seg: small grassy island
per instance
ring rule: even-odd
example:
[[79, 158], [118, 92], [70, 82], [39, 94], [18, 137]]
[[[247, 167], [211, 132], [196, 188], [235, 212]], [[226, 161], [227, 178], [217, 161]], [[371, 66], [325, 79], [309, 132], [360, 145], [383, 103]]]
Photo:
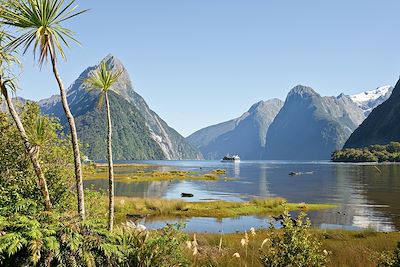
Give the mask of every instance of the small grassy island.
[[[140, 182], [166, 181], [179, 180], [197, 180], [212, 181], [223, 180], [227, 181], [236, 180], [239, 178], [231, 178], [226, 176], [226, 171], [222, 169], [217, 169], [206, 172], [192, 172], [180, 170], [174, 170], [164, 171], [154, 170], [154, 168], [158, 166], [147, 164], [114, 164], [115, 179], [119, 182], [129, 183]], [[108, 166], [105, 164], [94, 164], [85, 166], [85, 170], [84, 174], [85, 180], [99, 180], [108, 179]]]
[[[281, 214], [285, 209], [290, 210], [301, 210], [303, 211], [335, 208], [337, 205], [327, 204], [288, 203], [284, 198], [273, 198], [267, 199], [255, 198], [245, 202], [214, 201], [200, 202], [188, 202], [181, 200], [174, 200], [150, 198], [138, 198], [116, 197], [116, 220], [120, 222], [125, 222], [128, 214], [142, 215], [146, 215], [156, 219], [159, 218], [179, 218], [202, 217], [224, 218], [251, 215], [257, 215], [264, 216], [268, 215]], [[103, 210], [106, 210], [105, 205]]]
[[372, 145], [368, 147], [362, 148], [352, 148], [344, 149], [336, 151], [332, 154], [331, 160], [334, 162], [351, 162], [355, 163], [368, 162], [400, 162], [400, 142], [392, 142], [386, 145]]

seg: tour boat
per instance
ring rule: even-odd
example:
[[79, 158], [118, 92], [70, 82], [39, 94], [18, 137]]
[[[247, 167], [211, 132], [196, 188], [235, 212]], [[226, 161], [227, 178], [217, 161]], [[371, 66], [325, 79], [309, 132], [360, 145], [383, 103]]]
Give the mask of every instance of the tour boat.
[[240, 157], [237, 155], [231, 156], [227, 155], [220, 161], [223, 162], [240, 162]]

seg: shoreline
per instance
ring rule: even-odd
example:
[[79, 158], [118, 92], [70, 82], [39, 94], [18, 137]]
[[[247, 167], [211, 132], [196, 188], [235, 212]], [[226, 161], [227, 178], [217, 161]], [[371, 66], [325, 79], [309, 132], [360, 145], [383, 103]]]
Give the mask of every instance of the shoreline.
[[115, 202], [116, 218], [118, 222], [123, 222], [129, 214], [135, 216], [146, 216], [153, 219], [162, 218], [174, 219], [199, 217], [220, 219], [227, 218], [236, 218], [242, 216], [256, 216], [279, 215], [286, 209], [290, 211], [307, 211], [327, 209], [334, 209], [338, 205], [330, 204], [317, 204], [295, 203], [287, 203], [285, 199], [281, 198], [261, 199], [255, 199], [245, 202], [213, 201], [203, 202], [188, 202], [180, 199], [176, 200], [149, 198], [140, 198], [116, 197]]

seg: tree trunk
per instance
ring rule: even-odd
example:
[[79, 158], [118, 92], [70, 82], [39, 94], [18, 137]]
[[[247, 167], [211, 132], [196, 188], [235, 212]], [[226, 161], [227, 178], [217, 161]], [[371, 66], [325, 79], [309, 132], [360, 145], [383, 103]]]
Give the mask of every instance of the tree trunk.
[[24, 145], [27, 153], [33, 165], [35, 173], [37, 177], [37, 182], [43, 196], [45, 209], [46, 211], [50, 211], [52, 209], [52, 205], [50, 200], [49, 193], [46, 180], [40, 164], [34, 147], [30, 144], [29, 139], [22, 123], [17, 112], [16, 111], [12, 102], [12, 99], [9, 97], [8, 92], [0, 76], [0, 82], [1, 92], [5, 99], [10, 113], [18, 129], [23, 140]]
[[70, 128], [73, 152], [74, 152], [74, 159], [75, 171], [76, 185], [78, 205], [78, 212], [81, 219], [84, 220], [85, 218], [84, 194], [83, 185], [82, 171], [80, 151], [78, 138], [75, 123], [74, 118], [70, 110], [67, 99], [67, 95], [63, 84], [57, 68], [56, 60], [54, 52], [54, 48], [50, 44], [49, 48], [53, 71], [54, 75], [59, 87], [60, 91], [61, 99], [64, 111], [68, 121]]
[[108, 132], [107, 141], [108, 151], [107, 149], [108, 154], [109, 176], [109, 210], [108, 227], [109, 231], [112, 231], [113, 227], [114, 217], [114, 175], [113, 166], [112, 145], [112, 126], [111, 121], [110, 108], [108, 96], [107, 92], [105, 92], [105, 100], [106, 104], [107, 120]]

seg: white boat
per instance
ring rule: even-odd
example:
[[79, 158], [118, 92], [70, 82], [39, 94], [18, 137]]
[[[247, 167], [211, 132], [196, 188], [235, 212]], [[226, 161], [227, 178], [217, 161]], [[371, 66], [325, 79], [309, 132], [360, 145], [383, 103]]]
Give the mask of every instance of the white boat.
[[224, 157], [221, 161], [222, 162], [240, 162], [240, 157], [238, 155], [230, 156], [229, 154], [225, 156]]

